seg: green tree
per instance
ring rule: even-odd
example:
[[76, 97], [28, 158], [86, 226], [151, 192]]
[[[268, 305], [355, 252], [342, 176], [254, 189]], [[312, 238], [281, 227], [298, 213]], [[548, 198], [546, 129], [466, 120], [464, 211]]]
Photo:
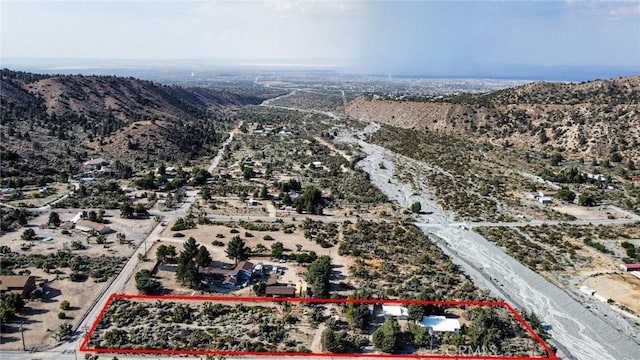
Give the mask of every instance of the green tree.
[[126, 240], [126, 237], [124, 233], [117, 233], [116, 236], [119, 242], [119, 244], [125, 244]]
[[467, 331], [469, 344], [474, 347], [501, 349], [501, 344], [504, 338], [513, 335], [514, 331], [513, 327], [506, 321], [502, 319], [495, 309], [486, 307], [478, 307], [470, 311], [469, 316], [472, 322]]
[[266, 283], [263, 281], [259, 281], [258, 283], [254, 284], [252, 288], [255, 294], [260, 297], [265, 296], [266, 292]]
[[120, 217], [125, 218], [132, 218], [135, 210], [129, 203], [125, 203], [121, 206], [120, 211]]
[[3, 323], [7, 320], [12, 318], [15, 314], [19, 312], [23, 309], [25, 304], [23, 299], [21, 295], [17, 293], [9, 293], [3, 297], [5, 298], [0, 298], [0, 309], [2, 312], [2, 316]]
[[243, 177], [245, 180], [249, 180], [254, 177], [254, 173], [253, 168], [252, 168], [248, 166], [244, 166], [242, 172], [243, 170]]
[[592, 195], [588, 193], [582, 193], [578, 198], [578, 204], [581, 206], [585, 206], [589, 207], [597, 205], [596, 204], [596, 200], [593, 195]]
[[56, 212], [51, 212], [49, 215], [48, 224], [57, 227], [59, 227], [61, 223], [61, 220], [58, 213]]
[[569, 202], [573, 202], [576, 197], [576, 194], [567, 187], [563, 186], [556, 194], [556, 197], [562, 200]]
[[430, 343], [430, 336], [427, 328], [418, 325], [414, 323], [410, 323], [409, 328], [413, 338], [413, 345], [420, 347], [427, 347]]
[[[349, 303], [347, 307], [346, 313], [346, 317], [350, 320], [352, 327], [363, 330], [365, 330], [369, 327], [371, 314], [370, 313], [368, 305], [363, 303]], [[363, 290], [361, 290], [353, 293], [349, 298], [352, 299], [366, 299], [370, 298], [369, 293]]]
[[195, 168], [193, 171], [193, 183], [196, 185], [203, 185], [207, 182], [206, 181], [211, 175], [206, 169], [200, 168]]
[[150, 270], [144, 269], [139, 271], [135, 275], [136, 287], [141, 293], [147, 295], [154, 294], [158, 294], [162, 291], [162, 286], [160, 282], [152, 277], [153, 275]]
[[389, 353], [393, 353], [397, 349], [399, 341], [399, 336], [401, 332], [400, 327], [396, 319], [392, 317], [386, 317], [384, 324], [375, 331], [372, 336], [373, 343], [375, 347], [385, 352]]
[[[420, 304], [408, 304], [408, 319], [413, 320], [420, 321], [424, 316], [436, 314], [444, 314], [444, 310], [445, 310], [442, 306], [429, 304], [428, 305]], [[429, 293], [422, 291], [416, 298], [416, 300], [429, 301], [433, 301], [442, 300], [441, 296], [438, 296], [433, 293]]]
[[63, 310], [69, 310], [70, 306], [70, 302], [67, 300], [63, 300], [60, 304], [60, 309]]
[[413, 213], [420, 213], [421, 209], [421, 203], [419, 201], [415, 201], [417, 202], [412, 203], [410, 209]]
[[335, 331], [329, 327], [323, 330], [321, 337], [321, 344], [324, 351], [332, 353], [340, 353], [345, 351], [345, 345], [343, 339], [343, 334]]
[[68, 323], [62, 323], [64, 324], [60, 324], [53, 336], [57, 341], [60, 341], [68, 339], [73, 333], [72, 329], [72, 325]]
[[88, 213], [88, 220], [92, 222], [98, 222], [98, 215], [96, 211], [94, 210], [90, 210]]
[[551, 157], [550, 162], [552, 166], [558, 166], [564, 159], [562, 155], [558, 153], [554, 153]]
[[136, 216], [144, 216], [148, 215], [148, 211], [146, 207], [143, 204], [139, 203], [135, 205], [134, 211], [136, 214]]
[[246, 244], [243, 239], [236, 235], [231, 240], [228, 244], [225, 252], [228, 258], [234, 260], [236, 264], [241, 260], [245, 260], [249, 258], [250, 248], [246, 246]]
[[331, 264], [329, 256], [321, 256], [308, 266], [308, 272], [307, 281], [311, 284], [313, 296], [316, 298], [329, 298], [330, 288]]
[[303, 210], [309, 213], [321, 214], [322, 210], [320, 206], [321, 202], [321, 190], [312, 185], [306, 187], [302, 196], [301, 196], [299, 209]]
[[118, 348], [128, 343], [128, 335], [127, 331], [118, 328], [114, 328], [105, 332], [104, 335], [103, 341], [106, 346], [112, 348]]
[[283, 243], [281, 242], [276, 242], [271, 245], [271, 256], [274, 258], [280, 259], [283, 255], [284, 249]]
[[21, 209], [17, 211], [17, 220], [19, 225], [22, 226], [26, 226], [28, 223], [27, 218], [27, 214], [25, 210]]
[[156, 253], [156, 259], [161, 262], [164, 263], [171, 261], [176, 258], [177, 254], [175, 245], [161, 245], [157, 248]]
[[27, 241], [34, 240], [36, 236], [36, 234], [34, 230], [30, 228], [28, 228], [24, 230], [21, 236], [21, 239]]
[[618, 152], [613, 152], [610, 157], [610, 161], [612, 162], [616, 162], [617, 163], [622, 161], [623, 159], [620, 153]]
[[191, 237], [183, 244], [184, 248], [178, 257], [178, 264], [176, 274], [177, 279], [183, 284], [195, 289], [200, 285], [201, 277], [195, 259], [198, 253], [199, 246], [193, 237]]
[[200, 267], [208, 267], [212, 261], [212, 259], [209, 252], [205, 246], [201, 245], [198, 249], [195, 259], [196, 264]]

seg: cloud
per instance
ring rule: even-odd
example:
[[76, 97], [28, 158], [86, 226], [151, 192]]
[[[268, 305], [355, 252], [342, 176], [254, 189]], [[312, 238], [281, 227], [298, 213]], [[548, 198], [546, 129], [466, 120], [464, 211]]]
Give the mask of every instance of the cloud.
[[635, 4], [637, 5], [619, 7], [612, 9], [609, 11], [609, 15], [615, 18], [630, 17], [640, 17], [640, 4]]

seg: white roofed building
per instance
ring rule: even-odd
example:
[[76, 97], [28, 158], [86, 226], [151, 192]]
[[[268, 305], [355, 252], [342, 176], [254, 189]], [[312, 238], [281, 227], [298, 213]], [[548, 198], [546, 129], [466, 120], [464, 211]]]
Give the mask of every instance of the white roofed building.
[[448, 318], [441, 316], [426, 316], [417, 324], [426, 328], [430, 328], [434, 332], [444, 332], [457, 333], [460, 331], [461, 327], [460, 323], [458, 319]]
[[383, 316], [386, 317], [390, 316], [397, 319], [404, 319], [408, 318], [408, 309], [405, 307], [394, 305], [382, 305]]

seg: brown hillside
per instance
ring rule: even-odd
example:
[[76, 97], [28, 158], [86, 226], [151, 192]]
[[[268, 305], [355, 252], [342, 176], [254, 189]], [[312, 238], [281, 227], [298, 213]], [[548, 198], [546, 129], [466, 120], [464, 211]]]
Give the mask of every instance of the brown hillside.
[[260, 103], [261, 99], [205, 88], [191, 88], [162, 85], [138, 79], [107, 76], [55, 76], [0, 70], [0, 152], [2, 156], [0, 163], [1, 180], [7, 184], [17, 181], [31, 183], [53, 177], [65, 179], [81, 170], [79, 164], [96, 155], [103, 155], [110, 160], [118, 160], [135, 168], [141, 165], [140, 160], [152, 162], [185, 160], [207, 155], [214, 151], [230, 126], [236, 121], [233, 110], [243, 105]]
[[614, 152], [620, 152], [625, 160], [639, 161], [640, 152], [640, 76], [610, 80], [601, 80], [579, 84], [535, 83], [485, 94], [454, 96], [443, 100], [407, 101], [385, 100], [361, 97], [349, 104], [345, 113], [354, 117], [411, 129], [427, 129], [433, 131], [466, 135], [474, 139], [480, 139], [502, 144], [510, 144], [526, 149], [561, 151], [579, 156], [607, 158]]

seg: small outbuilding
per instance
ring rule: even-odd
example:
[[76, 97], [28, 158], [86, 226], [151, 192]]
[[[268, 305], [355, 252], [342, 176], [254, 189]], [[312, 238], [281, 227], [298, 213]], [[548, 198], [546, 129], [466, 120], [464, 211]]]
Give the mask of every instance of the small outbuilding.
[[640, 271], [640, 264], [621, 264], [620, 266], [620, 270], [623, 271], [631, 272], [632, 271]]
[[383, 315], [385, 318], [389, 316], [390, 316], [396, 319], [407, 319], [408, 317], [408, 309], [405, 307], [394, 305], [382, 305], [382, 309]]
[[459, 333], [461, 327], [460, 323], [458, 319], [448, 318], [444, 316], [424, 316], [422, 320], [417, 324], [420, 326], [431, 329], [431, 331], [436, 332]]
[[292, 286], [281, 285], [277, 285], [275, 286], [267, 286], [266, 289], [265, 293], [267, 296], [278, 297], [294, 297], [296, 292], [296, 288]]

